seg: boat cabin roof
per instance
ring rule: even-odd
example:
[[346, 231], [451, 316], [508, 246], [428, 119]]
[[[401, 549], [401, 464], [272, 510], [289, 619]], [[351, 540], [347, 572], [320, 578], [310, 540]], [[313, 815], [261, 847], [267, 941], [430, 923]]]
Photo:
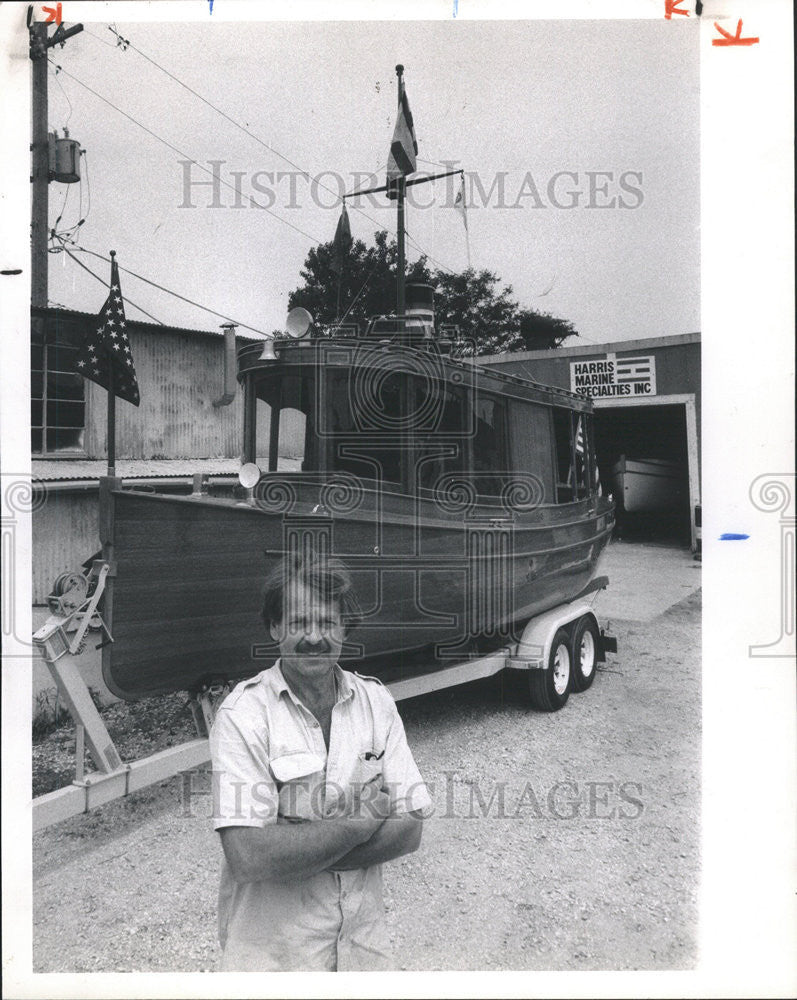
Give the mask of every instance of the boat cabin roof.
[[505, 397], [514, 397], [543, 404], [563, 406], [576, 411], [592, 412], [592, 400], [559, 387], [548, 386], [516, 374], [482, 367], [478, 358], [457, 359], [439, 352], [436, 342], [430, 341], [426, 347], [415, 347], [400, 343], [370, 340], [313, 338], [305, 340], [276, 340], [273, 345], [274, 358], [262, 357], [263, 345], [258, 343], [245, 346], [238, 351], [238, 380], [243, 383], [249, 375], [266, 375], [288, 368], [301, 370], [301, 375], [310, 376], [313, 372], [335, 368], [349, 371], [366, 368], [387, 370], [468, 388], [477, 387], [481, 391], [493, 392]]

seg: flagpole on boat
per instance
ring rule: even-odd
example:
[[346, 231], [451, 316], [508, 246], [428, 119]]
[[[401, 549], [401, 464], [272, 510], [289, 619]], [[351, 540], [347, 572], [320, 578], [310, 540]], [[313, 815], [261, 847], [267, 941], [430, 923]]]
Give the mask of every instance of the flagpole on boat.
[[[402, 323], [405, 311], [405, 236], [404, 229], [405, 207], [405, 178], [402, 174], [397, 181], [397, 248], [398, 252], [397, 273], [397, 303], [396, 312]], [[398, 108], [402, 108], [403, 84], [404, 66], [398, 63], [395, 68], [398, 79]]]
[[[107, 417], [107, 443], [108, 477], [115, 477], [115, 402], [116, 396], [114, 386], [114, 379], [113, 364], [109, 362], [108, 367]], [[115, 261], [116, 251], [111, 249], [110, 254], [113, 275], [113, 265]]]

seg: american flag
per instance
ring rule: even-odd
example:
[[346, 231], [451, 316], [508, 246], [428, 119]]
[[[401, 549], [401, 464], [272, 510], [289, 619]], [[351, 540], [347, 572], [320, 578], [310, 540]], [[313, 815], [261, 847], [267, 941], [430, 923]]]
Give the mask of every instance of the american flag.
[[[580, 414], [578, 419], [575, 446], [576, 452], [582, 463], [586, 462], [586, 444], [584, 430], [584, 420]], [[600, 493], [600, 476], [597, 461], [595, 461], [594, 470], [594, 489], [596, 493]]]
[[109, 390], [112, 382], [113, 393], [138, 407], [140, 403], [139, 391], [126, 324], [117, 263], [113, 258], [111, 269], [111, 284], [108, 297], [97, 319], [98, 326], [89, 333], [76, 360], [76, 371], [83, 376]]

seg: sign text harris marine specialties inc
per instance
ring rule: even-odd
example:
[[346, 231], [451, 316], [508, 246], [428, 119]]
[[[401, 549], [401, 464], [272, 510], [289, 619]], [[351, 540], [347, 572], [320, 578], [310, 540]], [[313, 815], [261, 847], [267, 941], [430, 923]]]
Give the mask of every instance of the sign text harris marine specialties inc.
[[651, 396], [656, 395], [656, 380], [655, 357], [647, 356], [617, 359], [615, 354], [606, 354], [605, 360], [574, 361], [570, 363], [570, 373], [571, 391], [594, 398], [638, 395]]

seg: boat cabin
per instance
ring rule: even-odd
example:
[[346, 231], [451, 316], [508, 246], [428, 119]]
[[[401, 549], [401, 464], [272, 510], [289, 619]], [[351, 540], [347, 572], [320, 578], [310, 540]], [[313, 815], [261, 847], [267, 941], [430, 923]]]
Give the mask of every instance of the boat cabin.
[[302, 472], [326, 478], [338, 472], [357, 477], [364, 487], [392, 494], [432, 498], [446, 482], [466, 476], [481, 503], [495, 503], [516, 473], [532, 474], [539, 482], [539, 504], [567, 504], [587, 499], [598, 492], [591, 404], [581, 397], [441, 354], [434, 339], [418, 338], [411, 344], [395, 336], [339, 340], [278, 340], [264, 359], [259, 345], [250, 345], [239, 351], [239, 376], [245, 395], [244, 462], [256, 464], [263, 474], [276, 473], [281, 437], [291, 428]]

